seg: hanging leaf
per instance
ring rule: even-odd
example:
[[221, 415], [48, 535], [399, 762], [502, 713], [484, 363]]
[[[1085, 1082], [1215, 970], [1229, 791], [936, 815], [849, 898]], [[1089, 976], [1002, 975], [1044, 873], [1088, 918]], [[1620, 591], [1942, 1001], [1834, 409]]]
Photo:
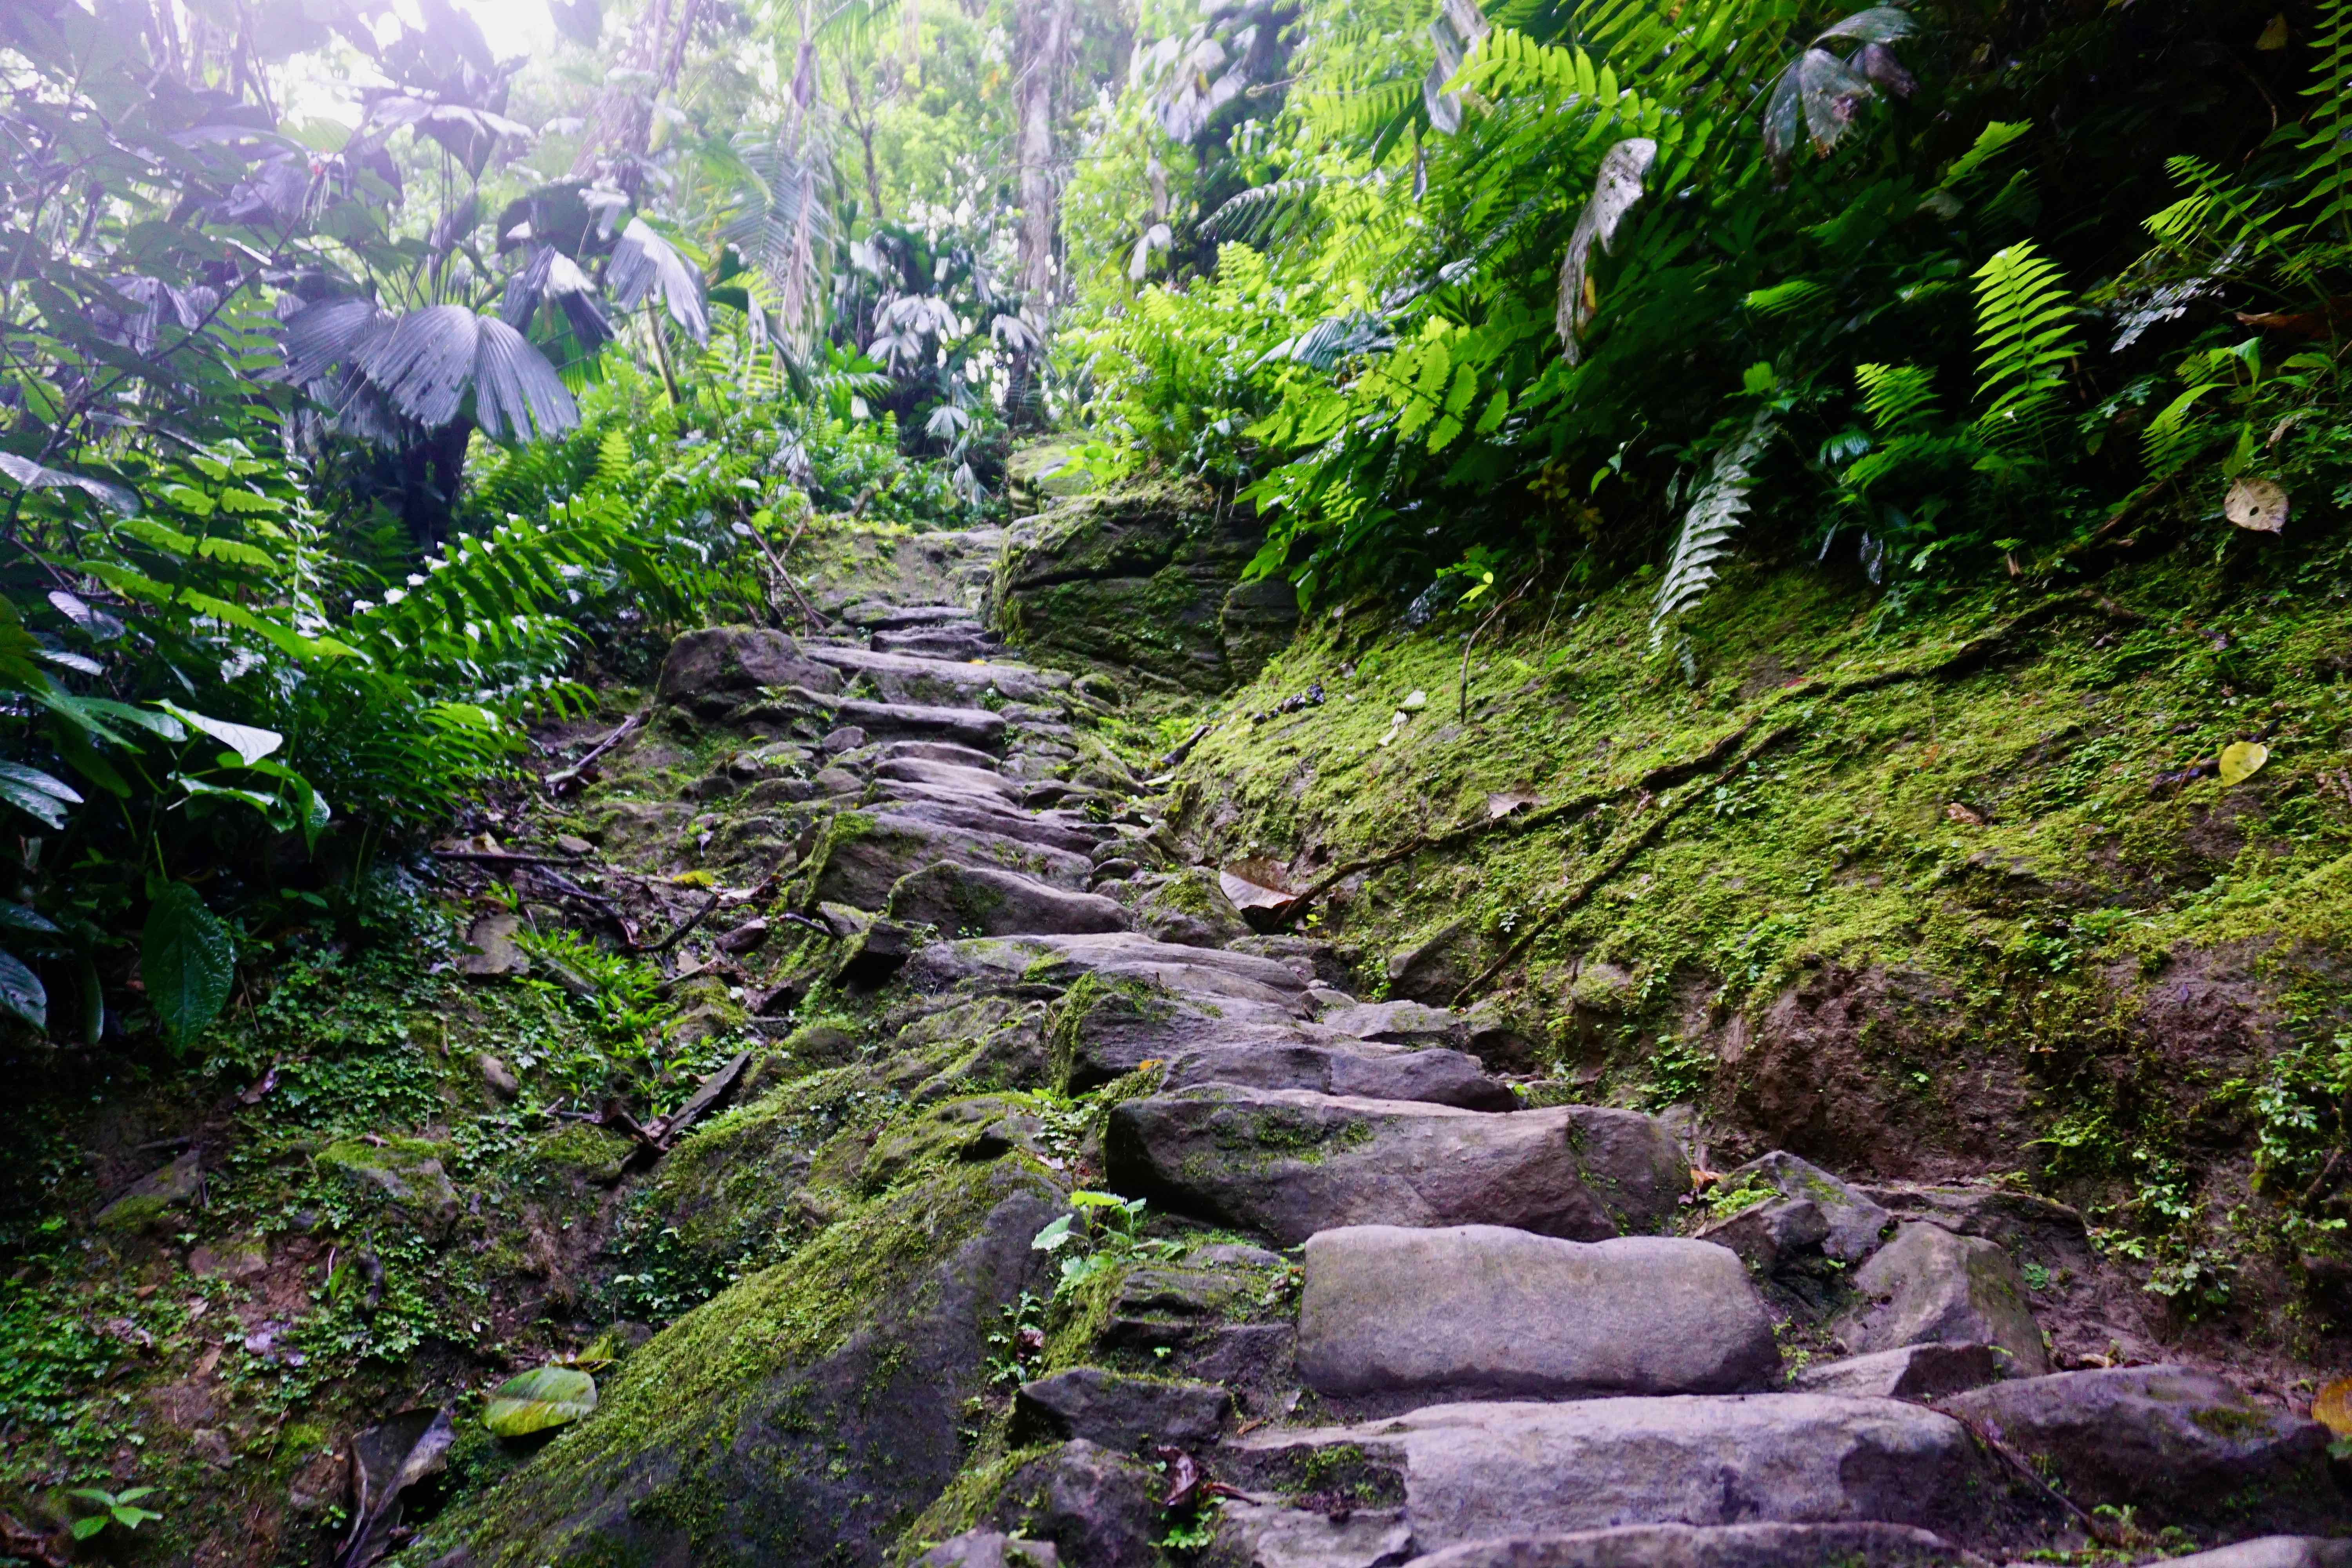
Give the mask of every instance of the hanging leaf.
[[2270, 479], [2242, 476], [2232, 482], [2225, 497], [2224, 512], [2230, 522], [2243, 530], [2281, 533], [2290, 512], [2290, 498], [2284, 488]]
[[275, 752], [282, 743], [282, 736], [271, 731], [221, 721], [197, 714], [165, 700], [156, 705], [191, 727], [231, 748], [245, 765], [248, 766]]
[[2253, 742], [2239, 742], [2224, 748], [2219, 759], [2219, 777], [2225, 788], [2242, 784], [2260, 771], [2267, 762], [2269, 753], [2266, 745]]
[[196, 1037], [217, 1016], [226, 1000], [234, 973], [234, 945], [227, 927], [205, 907], [196, 889], [185, 883], [173, 883], [152, 907], [142, 939], [141, 973], [149, 998], [173, 1040], [184, 1045]]
[[700, 277], [666, 239], [641, 219], [632, 218], [623, 232], [608, 263], [604, 281], [616, 309], [631, 310], [658, 290], [670, 316], [699, 343], [707, 343], [709, 328]]
[[46, 1031], [47, 998], [45, 988], [38, 978], [26, 965], [11, 954], [0, 951], [0, 1005], [37, 1029]]
[[368, 1568], [388, 1552], [392, 1530], [398, 1524], [404, 1492], [443, 1468], [456, 1434], [449, 1412], [445, 1408], [406, 1410], [360, 1434], [351, 1444], [353, 1502], [352, 1532], [336, 1560], [337, 1568]]
[[52, 829], [64, 826], [66, 805], [81, 804], [83, 797], [70, 786], [43, 772], [17, 763], [0, 761], [0, 799], [17, 806]]
[[1657, 155], [1657, 142], [1647, 138], [1630, 138], [1615, 143], [1601, 159], [1593, 192], [1572, 231], [1559, 273], [1555, 323], [1565, 360], [1573, 366], [1580, 360], [1580, 336], [1593, 315], [1598, 300], [1589, 274], [1590, 253], [1596, 243], [1605, 254], [1612, 249], [1614, 237], [1625, 214], [1643, 196], [1643, 180]]
[[84, 491], [112, 510], [124, 515], [135, 514], [139, 510], [137, 495], [126, 488], [97, 479], [54, 468], [14, 454], [0, 452], [0, 472], [27, 490], [36, 490], [71, 488]]
[[593, 1376], [576, 1368], [549, 1365], [521, 1374], [501, 1384], [491, 1395], [484, 1421], [492, 1434], [503, 1437], [520, 1437], [567, 1425], [595, 1410], [599, 1394]]

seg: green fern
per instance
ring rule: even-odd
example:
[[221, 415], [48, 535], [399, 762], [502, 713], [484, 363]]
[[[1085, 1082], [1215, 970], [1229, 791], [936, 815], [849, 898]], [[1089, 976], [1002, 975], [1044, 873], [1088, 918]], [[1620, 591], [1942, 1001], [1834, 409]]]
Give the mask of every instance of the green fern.
[[1996, 440], [2036, 431], [2055, 405], [2064, 383], [2059, 370], [2082, 351], [2074, 325], [2075, 308], [2055, 265], [2038, 254], [2030, 241], [2021, 241], [1996, 253], [1975, 274], [1978, 321], [1979, 400], [1989, 400], [1979, 426]]
[[1919, 365], [1856, 364], [1855, 376], [1862, 389], [1864, 411], [1882, 433], [1890, 435], [1927, 423], [1937, 412], [1932, 371]]
[[2311, 210], [2305, 234], [2315, 241], [2323, 237], [2336, 246], [2352, 245], [2352, 0], [2322, 0], [2320, 29], [2314, 42], [2320, 53], [2312, 83], [2302, 90], [2315, 105], [2307, 123], [2309, 132], [2298, 148], [2315, 154], [2305, 167], [2303, 178], [2307, 190], [2295, 205]]
[[1717, 453], [1704, 481], [1689, 504], [1666, 565], [1651, 619], [1651, 645], [1654, 651], [1661, 645], [1667, 625], [1696, 605], [1717, 575], [1717, 563], [1728, 554], [1728, 542], [1746, 516], [1754, 468], [1774, 430], [1770, 409], [1759, 410], [1738, 437]]

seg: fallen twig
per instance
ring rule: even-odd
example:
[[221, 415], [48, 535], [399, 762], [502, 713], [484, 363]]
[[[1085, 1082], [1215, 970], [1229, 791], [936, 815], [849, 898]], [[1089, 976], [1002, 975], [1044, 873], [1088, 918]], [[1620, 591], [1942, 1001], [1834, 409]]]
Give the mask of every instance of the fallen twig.
[[638, 946], [634, 951], [648, 956], [657, 956], [672, 949], [719, 907], [721, 895], [714, 891], [700, 909], [673, 929], [671, 932], [659, 942], [649, 947]]
[[632, 713], [613, 731], [569, 767], [547, 775], [544, 782], [551, 795], [558, 794], [566, 785], [579, 779], [587, 768], [632, 733], [644, 721], [642, 713]]
[[1961, 1425], [1981, 1447], [1997, 1458], [2044, 1496], [2063, 1507], [2097, 1544], [2116, 1549], [2127, 1544], [2123, 1534], [2112, 1526], [2098, 1521], [2043, 1479], [2025, 1458], [1992, 1434], [1983, 1423], [1939, 1405], [1929, 1406]]
[[436, 858], [458, 862], [492, 865], [507, 864], [523, 866], [575, 866], [586, 863], [585, 858], [549, 856], [504, 852], [433, 850], [432, 854]]

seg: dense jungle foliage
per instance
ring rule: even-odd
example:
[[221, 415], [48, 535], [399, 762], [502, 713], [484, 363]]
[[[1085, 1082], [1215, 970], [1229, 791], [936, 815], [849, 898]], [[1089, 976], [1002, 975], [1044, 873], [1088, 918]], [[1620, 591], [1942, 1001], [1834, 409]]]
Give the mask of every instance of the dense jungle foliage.
[[[426, 949], [435, 847], [471, 842], [561, 725], [651, 679], [676, 633], [708, 624], [823, 625], [802, 584], [828, 521], [911, 537], [1003, 524], [1042, 483], [1197, 485], [1218, 519], [1255, 518], [1249, 573], [1318, 622], [1437, 628], [1467, 717], [1472, 649], [1503, 618], [1637, 591], [1644, 679], [1698, 707], [1718, 580], [1738, 563], [1834, 583], [1886, 645], [2000, 589], [2091, 590], [2116, 561], [2176, 547], [2231, 579], [2282, 553], [2315, 584], [2352, 507], [2352, 0], [550, 0], [546, 7], [444, 0], [12, 0], [0, 9], [0, 1029], [44, 1084], [262, 1077], [277, 1060], [230, 1027], [326, 1031], [343, 976]], [[0, 1445], [42, 1432], [94, 1487], [119, 1432], [67, 1397], [113, 1365], [97, 1341], [34, 1351], [42, 1310], [26, 1295], [1, 1310]], [[649, 973], [584, 942], [558, 956], [592, 980], [593, 1018], [531, 1022], [579, 1103], [680, 1077], [645, 1055]], [[47, 1270], [66, 1228], [51, 1200], [76, 1180], [47, 1131], [9, 1167], [0, 1269]], [[707, 1295], [731, 1267], [662, 1259], [624, 1305], [658, 1321]], [[423, 1331], [327, 1346], [303, 1390], [425, 1341]], [[143, 1494], [103, 1489], [92, 1536], [136, 1538]], [[2344, 1126], [2340, 1049], [2294, 1113]], [[1191, 712], [1131, 735], [1139, 760], [1182, 740]]]

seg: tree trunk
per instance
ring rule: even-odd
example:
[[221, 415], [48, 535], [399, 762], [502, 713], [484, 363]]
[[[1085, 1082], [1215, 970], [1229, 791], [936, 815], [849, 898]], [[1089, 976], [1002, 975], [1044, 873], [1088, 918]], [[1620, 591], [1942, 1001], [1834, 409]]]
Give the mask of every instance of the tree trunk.
[[[1020, 284], [1026, 313], [1042, 332], [1060, 295], [1058, 245], [1059, 173], [1055, 163], [1053, 121], [1056, 85], [1067, 57], [1074, 0], [1032, 0], [1022, 10], [1013, 89], [1019, 201], [1023, 211], [1018, 240]], [[1040, 423], [1036, 383], [1043, 345], [1024, 350], [1014, 358], [1008, 392], [1007, 419], [1017, 427]]]
[[650, 73], [655, 79], [649, 86], [615, 83], [604, 89], [588, 119], [588, 126], [570, 174], [577, 179], [592, 176], [601, 157], [642, 158], [650, 148], [653, 105], [674, 89], [682, 69], [685, 51], [706, 0], [650, 0], [634, 26], [619, 62], [624, 68]]

